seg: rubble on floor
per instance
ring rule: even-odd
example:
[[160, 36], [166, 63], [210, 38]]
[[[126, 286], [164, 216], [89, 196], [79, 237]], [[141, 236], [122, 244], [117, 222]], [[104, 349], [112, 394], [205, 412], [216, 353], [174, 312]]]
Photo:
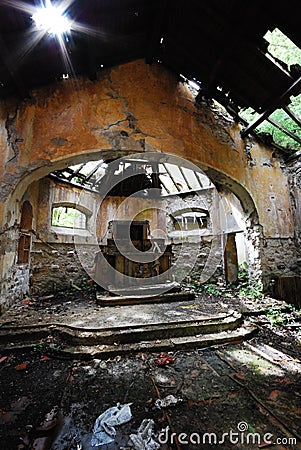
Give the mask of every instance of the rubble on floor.
[[[70, 356], [50, 353], [50, 343], [42, 339], [30, 348], [1, 351], [0, 356], [1, 385], [0, 392], [0, 449], [91, 450], [98, 448], [103, 450], [164, 449], [162, 450], [208, 448], [219, 446], [224, 450], [236, 448], [240, 449], [273, 448], [280, 450], [301, 448], [301, 433], [300, 418], [301, 408], [300, 313], [289, 306], [268, 298], [253, 303], [252, 313], [248, 310], [244, 317], [258, 331], [247, 339], [226, 344], [217, 342], [207, 347], [194, 345], [189, 349], [168, 348], [162, 351], [158, 342], [158, 350], [144, 349], [142, 342], [137, 342], [136, 350], [123, 354], [116, 352], [113, 356], [100, 358], [92, 353], [83, 360]], [[51, 317], [55, 307], [67, 316], [53, 314], [53, 320], [85, 321], [90, 324], [92, 311], [100, 313], [92, 299], [88, 304], [78, 299], [65, 304], [33, 301], [15, 307], [2, 317], [3, 326], [27, 324], [39, 317]], [[189, 302], [178, 303], [171, 313], [187, 321], [188, 316], [202, 318], [207, 314], [219, 314], [226, 317], [233, 308], [238, 310], [238, 299], [218, 301], [212, 295]], [[101, 446], [92, 446], [95, 421], [102, 413], [117, 405], [130, 405], [131, 419], [115, 427], [114, 441]], [[109, 308], [116, 319], [121, 308]], [[163, 306], [163, 320], [170, 316]], [[110, 323], [109, 314], [105, 319], [105, 326]], [[149, 318], [145, 309], [145, 322]]]

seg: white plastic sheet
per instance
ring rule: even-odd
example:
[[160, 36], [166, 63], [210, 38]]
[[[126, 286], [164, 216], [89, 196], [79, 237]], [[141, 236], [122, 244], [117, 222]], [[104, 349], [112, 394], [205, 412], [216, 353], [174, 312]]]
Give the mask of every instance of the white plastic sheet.
[[131, 420], [132, 416], [130, 407], [131, 403], [130, 404], [120, 405], [118, 402], [117, 406], [112, 407], [108, 409], [97, 418], [94, 425], [93, 430], [93, 435], [91, 441], [91, 446], [101, 446], [113, 442], [116, 436], [115, 426], [121, 425]]

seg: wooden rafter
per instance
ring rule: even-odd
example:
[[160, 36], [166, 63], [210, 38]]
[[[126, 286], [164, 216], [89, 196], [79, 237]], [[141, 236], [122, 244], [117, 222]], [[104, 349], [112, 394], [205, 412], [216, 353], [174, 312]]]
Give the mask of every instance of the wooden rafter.
[[271, 104], [264, 112], [260, 114], [258, 118], [256, 119], [244, 129], [241, 133], [242, 138], [246, 137], [250, 132], [254, 130], [265, 120], [277, 109], [284, 106], [287, 101], [291, 95], [297, 95], [297, 94], [301, 88], [301, 76], [296, 81]]

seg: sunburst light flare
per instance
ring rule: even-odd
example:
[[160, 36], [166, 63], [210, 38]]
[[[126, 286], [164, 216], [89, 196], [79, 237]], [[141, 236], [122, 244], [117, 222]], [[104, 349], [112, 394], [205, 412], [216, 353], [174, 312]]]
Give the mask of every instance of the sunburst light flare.
[[71, 30], [71, 22], [66, 13], [62, 5], [58, 6], [53, 5], [50, 0], [46, 0], [46, 2], [41, 7], [37, 8], [36, 12], [32, 16], [37, 28], [46, 32], [50, 34], [54, 34], [58, 36], [67, 32]]

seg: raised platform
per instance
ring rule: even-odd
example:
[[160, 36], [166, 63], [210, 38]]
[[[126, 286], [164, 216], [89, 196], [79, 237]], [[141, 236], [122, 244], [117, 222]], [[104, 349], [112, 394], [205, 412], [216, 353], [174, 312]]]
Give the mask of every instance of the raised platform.
[[[40, 318], [23, 324], [4, 322], [0, 329], [0, 352], [4, 353], [8, 351], [16, 350], [35, 349], [37, 345], [42, 346], [45, 353], [83, 358], [88, 357], [107, 357], [128, 352], [145, 351], [172, 350], [193, 347], [201, 347], [242, 340], [248, 337], [255, 331], [254, 327], [244, 326], [241, 314], [233, 310], [212, 314], [202, 314], [198, 311], [199, 303], [195, 303], [183, 306], [178, 303], [162, 304], [121, 306], [114, 308], [100, 308], [94, 312], [91, 321], [91, 312], [86, 316], [81, 313], [81, 321], [77, 316], [72, 320], [54, 316], [52, 321], [46, 322]], [[112, 322], [108, 321], [110, 311], [113, 312]], [[146, 313], [142, 314], [142, 308], [147, 308]], [[107, 322], [103, 320], [107, 316]]]
[[[73, 356], [81, 358], [96, 356], [108, 357], [128, 352], [168, 350], [186, 348], [196, 348], [243, 340], [251, 336], [256, 329], [244, 322], [244, 317], [251, 315], [238, 305], [235, 309], [223, 301], [218, 301], [213, 297], [208, 295], [196, 296], [188, 291], [184, 291], [142, 298], [139, 295], [139, 302], [129, 296], [124, 300], [135, 303], [99, 306], [95, 297], [81, 296], [78, 292], [73, 298], [71, 295], [63, 299], [54, 296], [40, 299], [34, 298], [18, 302], [0, 318], [0, 352], [29, 349], [42, 348], [43, 352], [65, 356]], [[111, 296], [109, 300], [120, 302], [120, 297]]]
[[189, 292], [171, 292], [160, 294], [161, 293], [156, 294], [154, 291], [152, 295], [140, 293], [136, 295], [121, 295], [117, 296], [107, 295], [103, 295], [103, 293], [97, 293], [96, 298], [96, 303], [101, 306], [134, 305], [144, 304], [149, 303], [161, 303], [181, 301], [187, 301], [192, 300], [196, 297], [193, 293]]

